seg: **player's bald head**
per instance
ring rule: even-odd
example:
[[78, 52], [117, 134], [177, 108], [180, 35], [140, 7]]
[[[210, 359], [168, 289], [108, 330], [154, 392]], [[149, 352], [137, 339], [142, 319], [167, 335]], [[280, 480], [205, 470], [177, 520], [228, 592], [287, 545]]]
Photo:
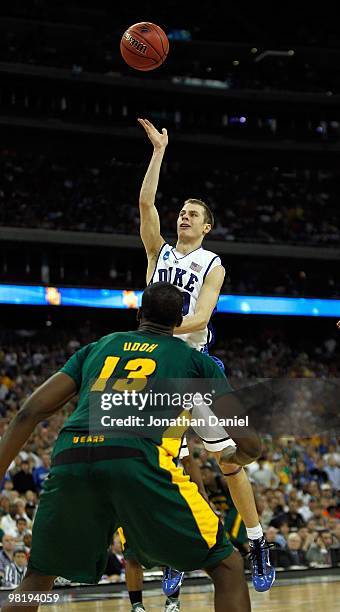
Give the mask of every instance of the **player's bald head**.
[[163, 282], [158, 282], [148, 286], [143, 293], [140, 311], [140, 318], [162, 325], [173, 328], [180, 325], [182, 321], [183, 299], [183, 293], [175, 286], [169, 283]]

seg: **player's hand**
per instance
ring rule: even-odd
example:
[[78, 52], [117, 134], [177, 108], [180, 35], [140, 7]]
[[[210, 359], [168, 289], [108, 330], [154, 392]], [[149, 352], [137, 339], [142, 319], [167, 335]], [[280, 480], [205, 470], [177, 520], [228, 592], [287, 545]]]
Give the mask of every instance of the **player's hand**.
[[337, 323], [337, 328], [340, 329], [340, 319]]
[[161, 134], [151, 122], [145, 119], [138, 118], [138, 121], [142, 126], [154, 147], [155, 150], [165, 149], [168, 143], [168, 139], [167, 130], [163, 127]]

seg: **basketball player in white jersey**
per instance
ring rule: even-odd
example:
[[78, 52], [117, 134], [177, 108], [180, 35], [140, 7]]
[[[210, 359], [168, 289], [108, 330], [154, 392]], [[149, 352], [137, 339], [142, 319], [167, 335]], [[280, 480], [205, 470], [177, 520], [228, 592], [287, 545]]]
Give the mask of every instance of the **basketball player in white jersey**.
[[[218, 255], [201, 247], [204, 237], [212, 230], [214, 222], [213, 215], [208, 206], [201, 200], [194, 198], [188, 198], [180, 209], [177, 224], [177, 244], [172, 246], [167, 243], [161, 235], [159, 214], [155, 206], [155, 201], [162, 161], [168, 142], [167, 130], [158, 131], [152, 123], [146, 119], [137, 119], [144, 129], [154, 148], [151, 160], [141, 188], [139, 201], [140, 217], [140, 233], [147, 255], [147, 284], [159, 281], [172, 282], [185, 293], [184, 322], [174, 333], [198, 350], [207, 352], [209, 337], [209, 322], [216, 306], [225, 275], [225, 270]], [[246, 526], [250, 545], [253, 573], [253, 582], [256, 589], [262, 591], [269, 590], [274, 580], [275, 574], [274, 569], [270, 567], [267, 547], [260, 524], [252, 489], [244, 469], [224, 461], [222, 465], [234, 503]], [[216, 446], [210, 449], [219, 453], [230, 444], [223, 431], [221, 438]], [[140, 585], [141, 570], [136, 581]], [[173, 605], [173, 612], [179, 609]]]

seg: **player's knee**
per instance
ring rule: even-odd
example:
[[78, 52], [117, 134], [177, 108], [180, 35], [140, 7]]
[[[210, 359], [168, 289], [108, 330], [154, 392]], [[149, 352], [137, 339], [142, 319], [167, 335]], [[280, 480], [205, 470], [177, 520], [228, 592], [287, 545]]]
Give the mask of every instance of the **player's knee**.
[[242, 574], [243, 576], [244, 570], [244, 562], [242, 557], [239, 551], [234, 550], [232, 554], [221, 562], [224, 567], [235, 572], [235, 573]]
[[212, 579], [216, 587], [220, 583], [226, 585], [230, 579], [232, 575], [240, 577], [240, 576], [244, 576], [244, 563], [242, 557], [238, 551], [234, 550], [231, 555], [221, 561], [218, 565], [213, 568], [207, 568], [206, 570], [208, 574]]
[[239, 447], [246, 459], [247, 463], [251, 463], [261, 456], [262, 452], [262, 444], [260, 438], [255, 434], [250, 437], [245, 438], [240, 442]]

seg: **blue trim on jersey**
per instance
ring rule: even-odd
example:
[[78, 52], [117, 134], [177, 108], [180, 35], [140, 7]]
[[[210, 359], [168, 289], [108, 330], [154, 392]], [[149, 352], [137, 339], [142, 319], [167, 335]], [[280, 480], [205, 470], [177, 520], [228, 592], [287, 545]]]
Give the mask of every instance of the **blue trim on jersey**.
[[171, 251], [176, 260], [178, 261], [190, 255], [198, 250], [202, 249], [203, 247], [201, 246], [181, 257], [177, 257], [174, 252], [174, 247], [171, 248]]
[[207, 269], [204, 274], [203, 279], [203, 283], [213, 263], [216, 259], [220, 259], [220, 258], [217, 254], [210, 262], [207, 268]]
[[[159, 251], [159, 253], [156, 262], [154, 270], [151, 278], [148, 284], [152, 284], [155, 273], [157, 269], [157, 267], [161, 253], [163, 249], [167, 244], [168, 243], [164, 242]], [[169, 244], [168, 246], [170, 246]]]
[[201, 351], [199, 351], [211, 358], [219, 367], [222, 371], [224, 374], [225, 372], [225, 366], [222, 360], [216, 356], [214, 355], [210, 355], [209, 352], [208, 345], [205, 345]]

